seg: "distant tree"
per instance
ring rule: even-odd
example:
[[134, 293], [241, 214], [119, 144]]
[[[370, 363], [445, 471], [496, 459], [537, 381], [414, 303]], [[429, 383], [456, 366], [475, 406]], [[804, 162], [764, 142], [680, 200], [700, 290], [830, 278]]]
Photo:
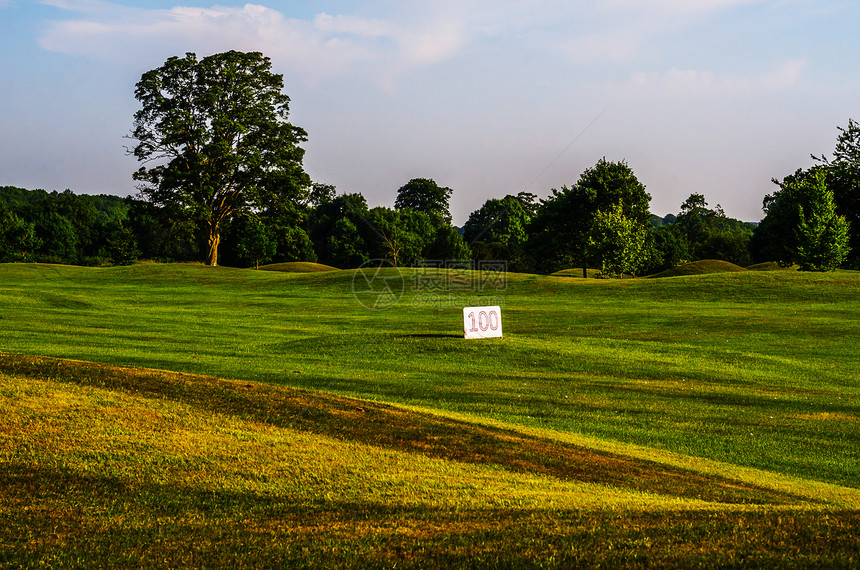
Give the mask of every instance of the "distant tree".
[[801, 270], [816, 271], [826, 271], [838, 268], [847, 256], [849, 250], [848, 239], [849, 225], [844, 216], [837, 215], [833, 194], [826, 186], [826, 174], [819, 169], [810, 177], [800, 182], [794, 182], [793, 190], [802, 196], [798, 204], [798, 224], [794, 231], [797, 244], [795, 258]]
[[175, 206], [161, 207], [149, 202], [127, 197], [128, 215], [124, 223], [133, 233], [140, 250], [140, 258], [167, 262], [172, 261], [201, 261], [200, 253], [201, 245], [198, 240], [200, 220], [183, 216], [181, 209]]
[[370, 243], [377, 237], [369, 220], [369, 212], [365, 198], [360, 193], [338, 195], [333, 200], [321, 204], [310, 213], [309, 234], [319, 262], [344, 269], [357, 267], [370, 259]]
[[778, 182], [781, 190], [765, 197], [763, 208], [766, 214], [755, 232], [756, 251], [758, 255], [787, 266], [796, 263], [806, 270], [820, 271], [834, 269], [844, 261], [849, 251], [849, 225], [845, 218], [837, 213], [833, 193], [827, 187], [828, 172], [824, 168], [814, 167], [807, 171], [800, 170]]
[[435, 228], [435, 232], [432, 239], [422, 252], [422, 258], [432, 260], [468, 260], [471, 255], [470, 249], [457, 229], [448, 223]]
[[688, 243], [671, 223], [652, 230], [649, 242], [651, 250], [646, 263], [641, 270], [643, 274], [654, 274], [671, 268], [691, 260], [688, 248]]
[[311, 240], [307, 232], [303, 228], [287, 226], [275, 231], [275, 240], [276, 246], [275, 255], [275, 259], [279, 261], [299, 261], [316, 262], [318, 258]]
[[48, 211], [39, 216], [35, 224], [36, 234], [42, 244], [37, 256], [38, 261], [49, 263], [75, 264], [79, 261], [78, 242], [78, 237], [70, 220], [56, 211]]
[[301, 261], [315, 262], [317, 258], [308, 230], [311, 213], [311, 208], [305, 205], [297, 204], [286, 204], [282, 207], [271, 208], [261, 212], [258, 216], [259, 221], [264, 225], [274, 246], [274, 251], [271, 256], [271, 261], [278, 262]]
[[41, 240], [36, 236], [34, 224], [24, 221], [11, 211], [4, 201], [0, 201], [0, 262], [31, 262], [35, 260], [35, 253], [41, 246]]
[[315, 207], [327, 202], [331, 202], [336, 196], [336, 188], [334, 185], [318, 183], [313, 183], [312, 187], [307, 199], [308, 205]]
[[523, 244], [527, 238], [527, 228], [531, 215], [518, 198], [508, 195], [501, 199], [490, 199], [485, 202], [482, 207], [471, 214], [463, 227], [463, 236], [468, 243], [481, 242], [498, 242], [507, 246]]
[[410, 209], [416, 212], [426, 213], [437, 228], [443, 225], [450, 225], [452, 219], [449, 209], [449, 200], [454, 190], [446, 187], [440, 187], [433, 179], [416, 178], [411, 180], [397, 190], [395, 205], [396, 210]]
[[217, 266], [222, 225], [234, 216], [249, 211], [259, 211], [274, 203], [304, 200], [311, 182], [301, 165], [304, 152], [298, 145], [307, 139], [306, 131], [287, 122], [290, 98], [283, 93], [283, 77], [272, 72], [270, 59], [259, 53], [230, 51], [199, 59], [191, 52], [183, 58], [171, 57], [159, 68], [146, 72], [136, 86], [135, 96], [143, 107], [135, 114], [132, 138], [137, 141], [132, 154], [145, 164], [133, 176], [139, 181], [142, 195], [155, 204], [178, 207], [189, 212], [188, 217], [201, 220], [206, 230], [206, 263]]
[[560, 191], [553, 189], [551, 196], [542, 202], [530, 225], [530, 237], [528, 248], [538, 262], [540, 268], [546, 272], [580, 264], [583, 269], [583, 276], [587, 275], [587, 268], [593, 260], [591, 254], [594, 250], [589, 246], [594, 220], [598, 211], [607, 211], [618, 205], [623, 216], [638, 226], [645, 227], [651, 225], [649, 209], [650, 196], [625, 161], [610, 162], [603, 158], [596, 165], [585, 170], [573, 187], [563, 186]]
[[743, 266], [748, 266], [751, 262], [749, 243], [752, 236], [752, 229], [745, 223], [727, 217], [719, 204], [714, 208], [709, 208], [704, 196], [693, 192], [681, 205], [681, 210], [671, 227], [676, 236], [686, 242], [686, 249], [691, 260], [706, 259], [719, 259]]
[[423, 258], [423, 252], [436, 233], [430, 218], [426, 213], [418, 212], [408, 208], [400, 210], [395, 210], [382, 207], [370, 209], [368, 220], [376, 231], [372, 253], [375, 258], [386, 259], [396, 266], [409, 265]]
[[517, 196], [508, 195], [501, 199], [488, 199], [480, 209], [472, 212], [463, 227], [463, 237], [472, 250], [472, 258], [477, 261], [486, 260], [505, 260], [511, 270], [525, 271], [530, 269], [533, 265], [524, 248], [528, 238], [528, 225], [537, 208], [534, 202], [534, 195], [528, 194], [524, 200], [523, 193]]
[[395, 210], [401, 211], [408, 210], [428, 215], [435, 232], [422, 251], [422, 257], [426, 259], [439, 260], [455, 260], [468, 259], [470, 254], [469, 250], [462, 237], [456, 229], [451, 226], [452, 218], [449, 209], [449, 203], [453, 190], [449, 188], [439, 186], [433, 179], [419, 178], [414, 178], [397, 190], [397, 196], [395, 200]]
[[237, 237], [236, 253], [240, 262], [243, 266], [252, 266], [257, 270], [260, 264], [270, 262], [277, 251], [277, 243], [270, 231], [261, 221], [258, 217], [251, 215], [246, 215], [233, 220], [231, 224], [231, 229]]
[[856, 269], [860, 269], [860, 124], [849, 118], [848, 128], [838, 127], [839, 133], [832, 160], [827, 158], [823, 155], [819, 157], [813, 156], [826, 170], [827, 178], [827, 187], [832, 191], [837, 214], [844, 216], [849, 225], [849, 244], [850, 250], [846, 259], [847, 264]]
[[647, 263], [649, 254], [648, 233], [651, 227], [637, 222], [625, 216], [620, 203], [596, 212], [589, 235], [588, 242], [591, 257], [597, 261], [601, 275], [622, 278], [624, 274], [635, 275]]
[[137, 240], [132, 230], [121, 223], [117, 223], [113, 231], [109, 236], [107, 244], [109, 254], [113, 262], [118, 265], [130, 265], [136, 262], [139, 258], [141, 253], [138, 247]]

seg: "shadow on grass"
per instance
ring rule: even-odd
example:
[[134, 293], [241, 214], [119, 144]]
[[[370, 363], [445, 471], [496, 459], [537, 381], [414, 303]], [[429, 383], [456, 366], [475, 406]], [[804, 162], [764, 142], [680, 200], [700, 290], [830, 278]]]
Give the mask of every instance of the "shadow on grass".
[[393, 506], [333, 499], [307, 505], [285, 497], [157, 483], [126, 484], [112, 477], [74, 474], [55, 468], [12, 464], [0, 473], [0, 496], [10, 508], [0, 514], [0, 565], [15, 567], [55, 566], [162, 567], [224, 567], [355, 568], [422, 567], [444, 568], [697, 567], [777, 567], [790, 568], [853, 567], [860, 548], [860, 510], [818, 512], [802, 509], [739, 511], [624, 511], [602, 510], [450, 509], [425, 506]]
[[94, 363], [0, 353], [0, 370], [8, 374], [93, 386], [151, 397], [167, 398], [217, 413], [230, 414], [244, 419], [437, 458], [465, 463], [498, 465], [515, 472], [544, 474], [562, 479], [607, 485], [644, 492], [716, 502], [784, 505], [808, 503], [808, 499], [791, 494], [713, 475], [705, 475], [679, 468], [506, 430], [408, 410], [384, 404], [279, 386], [139, 368], [124, 368]]
[[463, 339], [463, 334], [443, 334], [421, 333], [417, 333], [415, 334], [397, 335], [393, 337], [398, 339], [409, 338], [433, 338], [446, 339], [450, 338], [457, 339]]

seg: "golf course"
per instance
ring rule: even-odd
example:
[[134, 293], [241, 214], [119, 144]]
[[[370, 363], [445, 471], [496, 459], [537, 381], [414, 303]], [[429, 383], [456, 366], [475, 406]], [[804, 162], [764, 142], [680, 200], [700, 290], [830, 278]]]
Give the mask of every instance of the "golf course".
[[[340, 269], [291, 263], [257, 270], [175, 263], [103, 267], [0, 263], [0, 567], [560, 568], [623, 567], [857, 568], [860, 557], [860, 271], [816, 273], [787, 270], [687, 271], [663, 278], [583, 279], [581, 269], [546, 275], [417, 268]], [[500, 305], [504, 338], [464, 340], [463, 306]]]

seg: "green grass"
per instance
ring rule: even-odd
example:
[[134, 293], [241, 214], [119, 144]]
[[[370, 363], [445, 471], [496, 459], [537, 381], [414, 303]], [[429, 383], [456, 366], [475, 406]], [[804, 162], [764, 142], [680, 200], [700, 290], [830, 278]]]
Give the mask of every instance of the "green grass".
[[[860, 357], [860, 273], [746, 272], [620, 281], [514, 275], [480, 290], [469, 286], [470, 273], [404, 271], [404, 295], [387, 310], [369, 310], [375, 295], [353, 271], [305, 274], [150, 264], [102, 269], [36, 265], [0, 265], [0, 391], [7, 499], [37, 505], [29, 515], [9, 506], [3, 512], [0, 550], [12, 562], [25, 544], [29, 562], [112, 561], [120, 540], [150, 565], [161, 555], [181, 565], [214, 563], [230, 551], [246, 564], [339, 565], [465, 565], [608, 565], [791, 564], [802, 566], [856, 564], [860, 476]], [[505, 339], [463, 341], [461, 306], [502, 303]], [[229, 381], [134, 371], [13, 355], [27, 354], [218, 377]], [[92, 542], [75, 551], [68, 537], [82, 520]], [[271, 464], [244, 449], [247, 440], [257, 449], [279, 449]], [[146, 536], [163, 546], [146, 551]], [[398, 290], [400, 276], [384, 273]], [[210, 494], [218, 508], [205, 510]], [[36, 539], [49, 526], [57, 532]], [[236, 433], [221, 429], [239, 422]]]
[[338, 269], [334, 267], [322, 264], [310, 262], [285, 262], [283, 263], [279, 263], [264, 265], [259, 267], [260, 270], [289, 272], [308, 273], [331, 271], [337, 271]]
[[[721, 260], [710, 260], [701, 260], [680, 265], [650, 276], [656, 278], [696, 275], [700, 275], [731, 272], [741, 272], [747, 270], [735, 264]], [[765, 267], [768, 264], [760, 264]]]
[[860, 491], [714, 465], [684, 464], [681, 458], [616, 445], [614, 451], [596, 449], [563, 434], [469, 421], [445, 415], [264, 384], [43, 358], [3, 355], [0, 384], [0, 561], [13, 566], [170, 566], [377, 567], [568, 567], [575, 564], [620, 566], [775, 565], [790, 567], [851, 566], [860, 547], [855, 528], [860, 519]]

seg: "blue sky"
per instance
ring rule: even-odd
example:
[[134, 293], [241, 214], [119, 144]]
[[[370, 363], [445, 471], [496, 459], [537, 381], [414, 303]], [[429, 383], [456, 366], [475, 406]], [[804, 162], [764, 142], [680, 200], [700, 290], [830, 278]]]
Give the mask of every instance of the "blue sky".
[[136, 192], [130, 175], [138, 166], [123, 150], [135, 110], [134, 87], [141, 74], [160, 65], [167, 57], [191, 51], [201, 56], [231, 49], [264, 52], [283, 76], [291, 99], [291, 121], [309, 132], [305, 167], [314, 180], [334, 184], [340, 192], [361, 192], [371, 205], [392, 205], [398, 188], [413, 177], [428, 177], [454, 189], [451, 205], [455, 223], [460, 224], [487, 199], [526, 190], [545, 198], [552, 188], [575, 183], [582, 171], [602, 158], [626, 161], [651, 193], [654, 214], [677, 213], [681, 202], [693, 192], [704, 194], [711, 206], [720, 203], [730, 217], [759, 221], [763, 196], [775, 189], [770, 180], [811, 165], [810, 153], [831, 154], [840, 127], [860, 116], [860, 5], [842, 0], [466, 0], [337, 2], [261, 0], [257, 3], [206, 1], [0, 0], [0, 185], [123, 195]]

